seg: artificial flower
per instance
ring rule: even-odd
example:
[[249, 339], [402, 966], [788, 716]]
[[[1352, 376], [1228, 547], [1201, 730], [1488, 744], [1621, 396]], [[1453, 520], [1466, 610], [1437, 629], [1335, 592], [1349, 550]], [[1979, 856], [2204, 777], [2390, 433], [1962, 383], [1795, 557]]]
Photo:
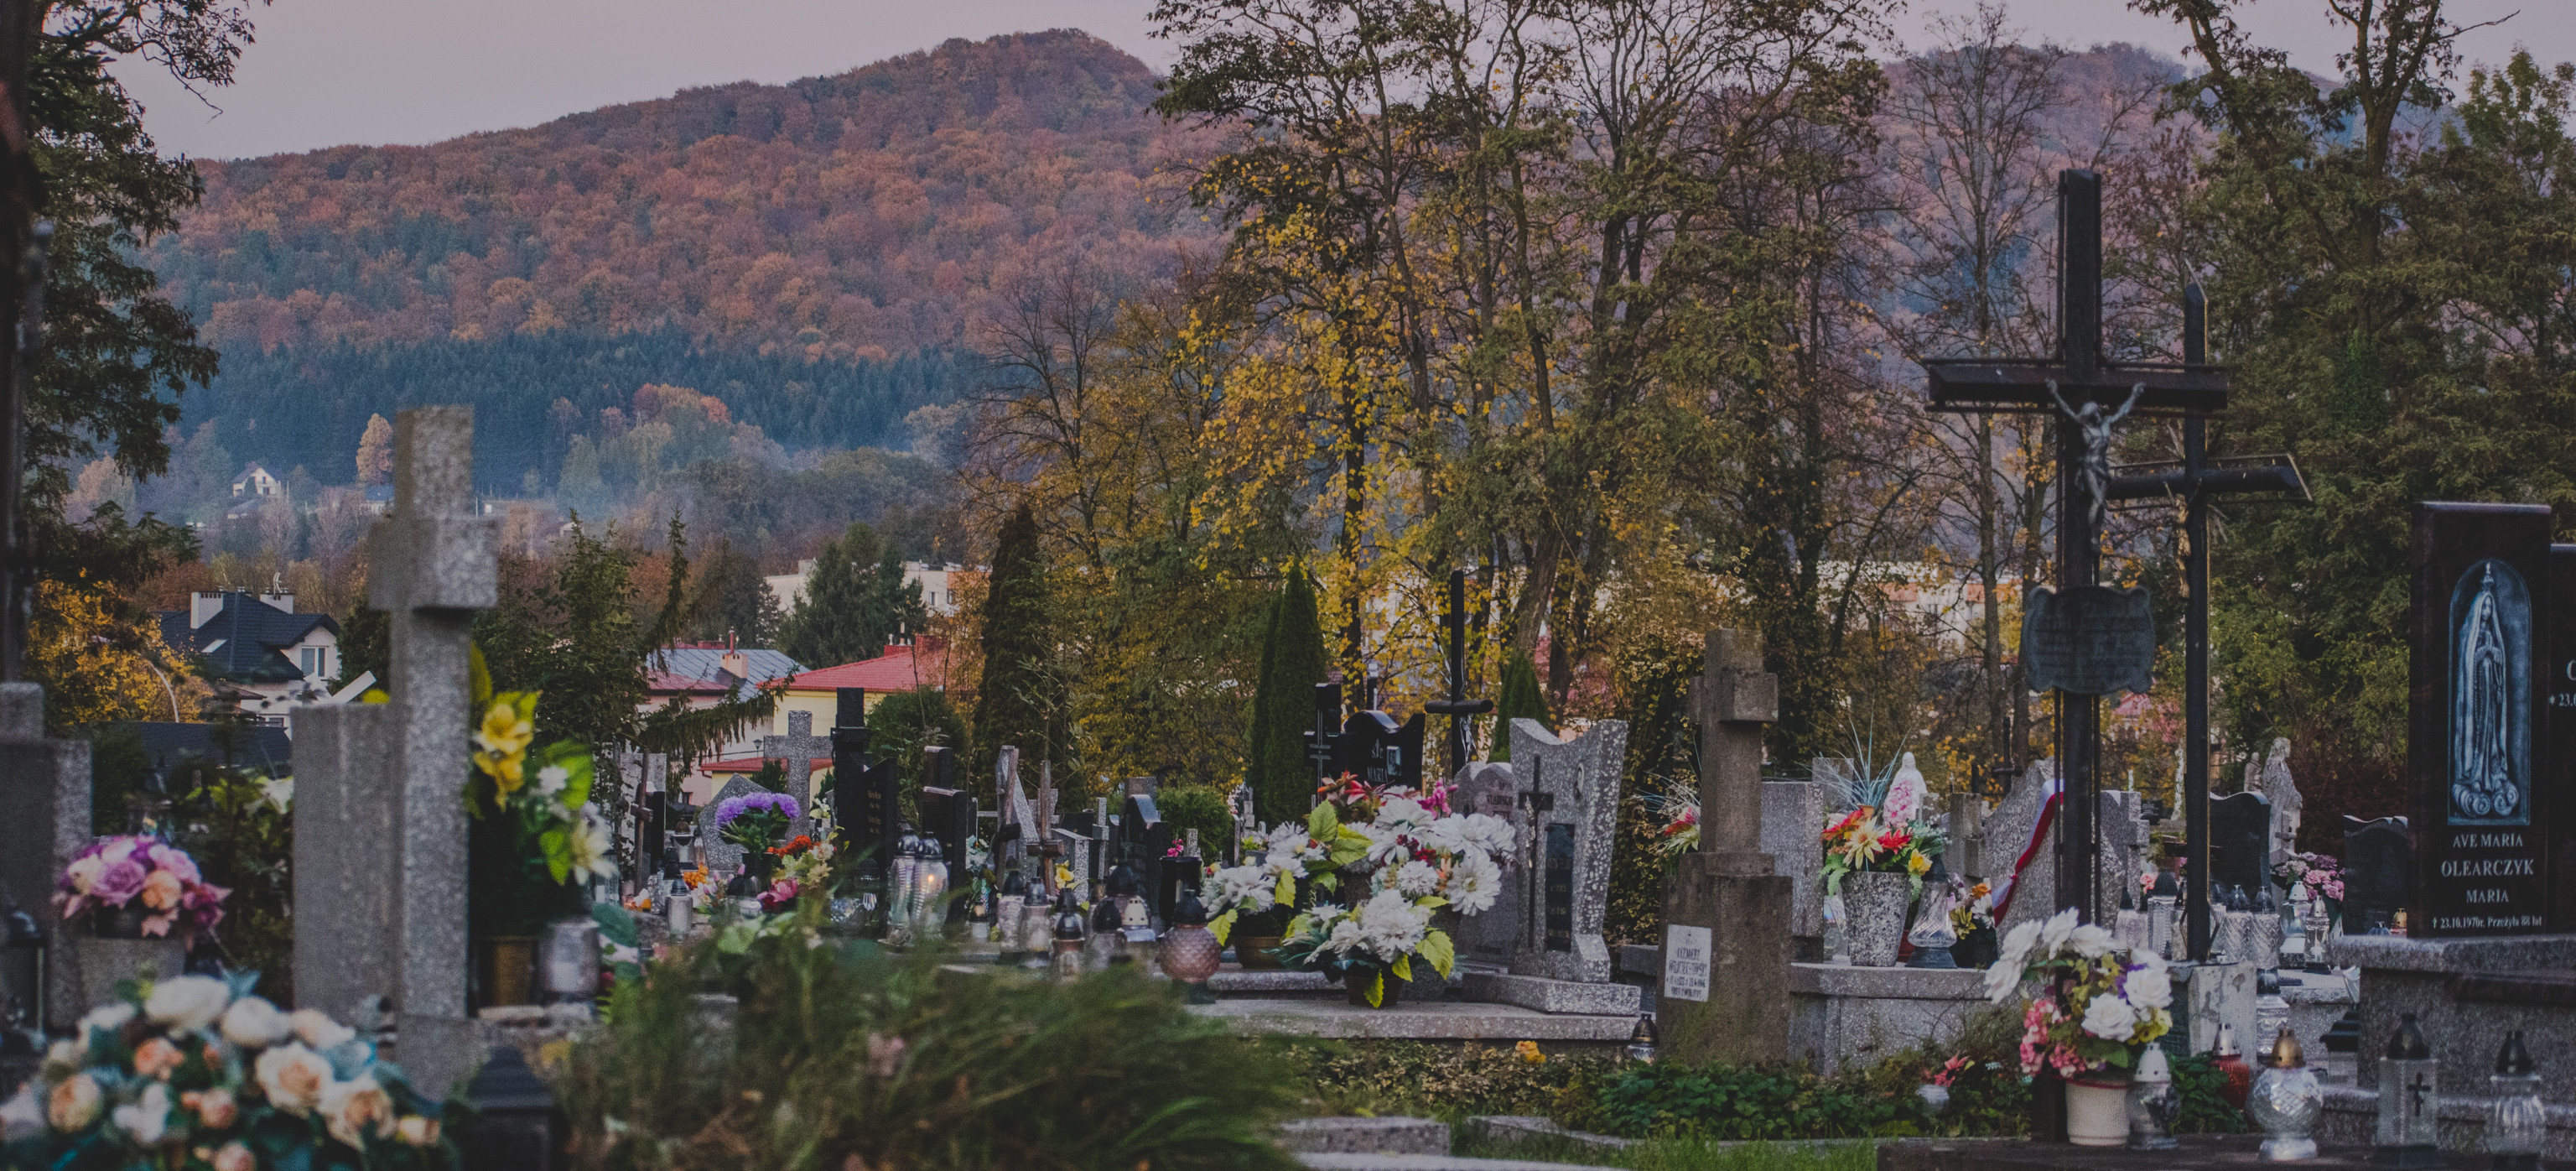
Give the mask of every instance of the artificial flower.
[[294, 791], [294, 779], [290, 776], [274, 778], [260, 784], [262, 798], [280, 814], [286, 814], [290, 812]]
[[177, 909], [184, 893], [184, 885], [177, 875], [165, 870], [155, 870], [148, 875], [139, 893], [147, 907], [164, 911]]
[[168, 1088], [156, 1082], [146, 1086], [137, 1101], [115, 1107], [111, 1113], [111, 1124], [131, 1137], [137, 1144], [147, 1147], [159, 1144], [166, 1135], [172, 1102]]
[[131, 1004], [121, 1000], [94, 1009], [79, 1021], [79, 1031], [84, 1039], [92, 1031], [117, 1032], [137, 1016], [137, 1009]]
[[2132, 1006], [2118, 995], [2098, 994], [2089, 999], [2081, 1025], [2084, 1032], [2106, 1040], [2128, 1042], [2138, 1023], [2138, 1017]]
[[258, 1163], [255, 1155], [247, 1145], [237, 1140], [229, 1142], [215, 1152], [209, 1162], [215, 1171], [257, 1171]]
[[99, 1083], [87, 1073], [78, 1073], [56, 1083], [48, 1093], [47, 1120], [55, 1131], [74, 1132], [84, 1130], [97, 1120], [101, 1113], [104, 1097]]
[[2122, 983], [2122, 995], [2135, 1006], [2149, 1010], [2161, 1010], [2170, 1008], [2172, 997], [2171, 974], [2162, 958], [2148, 953], [2139, 965], [2130, 969]]
[[299, 1009], [289, 1016], [290, 1027], [298, 1039], [305, 1045], [318, 1052], [326, 1052], [356, 1038], [355, 1030], [332, 1019], [326, 1014], [314, 1009]]
[[166, 1080], [170, 1074], [186, 1062], [186, 1054], [163, 1037], [152, 1037], [136, 1048], [132, 1061], [136, 1072], [146, 1078]]
[[364, 1149], [367, 1137], [388, 1138], [393, 1136], [396, 1120], [391, 1097], [373, 1077], [363, 1074], [351, 1080], [331, 1083], [322, 1093], [319, 1104], [330, 1134], [349, 1146]]
[[405, 1144], [417, 1147], [435, 1146], [440, 1136], [440, 1124], [437, 1119], [411, 1114], [400, 1119], [395, 1128], [395, 1136]]
[[223, 980], [211, 977], [182, 975], [156, 981], [143, 1007], [147, 1017], [156, 1023], [183, 1029], [202, 1029], [214, 1023], [225, 1011], [232, 998], [231, 987]]
[[323, 1093], [331, 1085], [333, 1072], [328, 1061], [300, 1044], [289, 1044], [263, 1052], [254, 1063], [254, 1076], [272, 1106], [300, 1117], [308, 1115], [321, 1102]]
[[31, 1080], [20, 1088], [16, 1094], [4, 1102], [0, 1102], [0, 1144], [14, 1143], [43, 1132], [47, 1124], [44, 1106], [38, 1100], [35, 1081]]
[[203, 1126], [216, 1130], [228, 1129], [239, 1117], [239, 1102], [229, 1090], [216, 1088], [200, 1091], [190, 1091], [181, 1096], [182, 1105], [196, 1114]]
[[267, 999], [255, 996], [244, 996], [226, 1009], [220, 1020], [220, 1032], [229, 1041], [246, 1048], [259, 1049], [273, 1046], [292, 1034], [290, 1018]]

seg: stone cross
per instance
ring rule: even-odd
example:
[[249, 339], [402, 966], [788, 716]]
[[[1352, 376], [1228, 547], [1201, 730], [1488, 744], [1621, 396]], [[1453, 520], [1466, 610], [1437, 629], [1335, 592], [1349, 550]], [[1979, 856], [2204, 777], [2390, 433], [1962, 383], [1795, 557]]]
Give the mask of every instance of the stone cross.
[[470, 750], [469, 654], [473, 614], [498, 600], [494, 523], [473, 515], [471, 407], [431, 407], [402, 412], [396, 425], [395, 506], [370, 534], [370, 602], [390, 616], [389, 703], [312, 707], [300, 713], [294, 878], [298, 918], [294, 952], [298, 1003], [348, 1020], [369, 996], [383, 995], [396, 1014], [401, 1062], [426, 1093], [441, 1094], [480, 1057], [479, 1035], [467, 1016], [467, 812], [459, 794]]
[[1777, 718], [1778, 677], [1763, 670], [1760, 642], [1755, 632], [1722, 628], [1707, 633], [1703, 674], [1692, 682], [1693, 712], [1701, 727], [1700, 780], [1701, 830], [1699, 849], [1721, 873], [1761, 875], [1774, 873], [1775, 860], [1761, 851], [1763, 726]]
[[1774, 873], [1792, 880], [1790, 928], [1794, 944], [1793, 957], [1798, 963], [1823, 961], [1822, 877], [1823, 851], [1819, 830], [1825, 823], [1824, 787], [1813, 781], [1765, 781], [1762, 785], [1762, 851], [1774, 858]]
[[782, 760], [785, 774], [785, 792], [797, 799], [800, 809], [812, 810], [814, 797], [811, 784], [812, 761], [816, 759], [831, 759], [833, 743], [827, 738], [814, 735], [812, 730], [813, 714], [805, 711], [790, 711], [787, 717], [788, 735], [763, 737], [760, 750], [763, 758]]
[[1609, 983], [1613, 968], [1604, 930], [1610, 861], [1615, 835], [1620, 776], [1625, 757], [1627, 725], [1619, 721], [1600, 721], [1580, 737], [1563, 741], [1535, 720], [1515, 719], [1511, 725], [1513, 768], [1528, 816], [1530, 884], [1524, 891], [1527, 925], [1510, 962], [1513, 974], [1584, 983]]

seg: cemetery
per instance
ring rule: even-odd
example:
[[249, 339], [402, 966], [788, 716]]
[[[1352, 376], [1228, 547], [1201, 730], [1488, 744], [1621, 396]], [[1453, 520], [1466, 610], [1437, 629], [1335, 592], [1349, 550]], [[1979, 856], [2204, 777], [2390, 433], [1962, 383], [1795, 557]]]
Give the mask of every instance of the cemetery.
[[[1855, 1170], [2576, 1167], [2576, 542], [2576, 411], [2576, 65], [2457, 65], [2472, 32], [2433, 0], [2334, 9], [2337, 83], [2254, 41], [2227, 0], [2122, 9], [2179, 31], [2191, 65], [2138, 46], [2026, 44], [1993, 4], [1926, 17], [1936, 49], [1904, 50], [1891, 3], [1284, 6], [1205, 0], [1148, 5], [1156, 64], [1073, 29], [946, 43], [844, 76], [704, 88], [463, 143], [206, 162], [159, 154], [116, 67], [227, 87], [264, 6], [0, 4], [0, 541], [0, 1171]], [[325, 431], [343, 487], [291, 458]]]

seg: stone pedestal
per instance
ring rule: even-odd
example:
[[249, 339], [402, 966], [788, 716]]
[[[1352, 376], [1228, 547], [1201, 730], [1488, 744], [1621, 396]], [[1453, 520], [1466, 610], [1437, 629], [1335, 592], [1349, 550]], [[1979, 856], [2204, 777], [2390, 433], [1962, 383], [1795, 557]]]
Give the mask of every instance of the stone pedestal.
[[1543, 1012], [1600, 1015], [1636, 1015], [1641, 1009], [1643, 989], [1633, 984], [1566, 981], [1502, 973], [1461, 972], [1465, 997], [1472, 1001], [1508, 1004]]
[[[1704, 927], [1710, 934], [1706, 1001], [1679, 999], [1669, 978], [1658, 995], [1658, 1024], [1664, 1052], [1672, 1060], [1693, 1065], [1718, 1060], [1735, 1064], [1784, 1060], [1789, 1056], [1789, 1015], [1781, 1010], [1787, 1001], [1792, 942], [1793, 892], [1791, 879], [1770, 873], [1732, 873], [1734, 857], [1693, 852], [1682, 856], [1665, 892], [1664, 919], [1668, 927]], [[1665, 947], [1668, 965], [1673, 948]]]
[[1800, 962], [1788, 970], [1789, 1057], [1829, 1077], [1848, 1068], [1867, 1067], [1888, 1056], [1931, 1042], [1946, 1041], [1958, 1036], [1969, 1020], [1989, 1008], [1983, 993], [1984, 971], [1973, 969], [1876, 968]]
[[2440, 1067], [2438, 1092], [2446, 1098], [2486, 1095], [2488, 1078], [2507, 1033], [2519, 1029], [2538, 1068], [2544, 1098], [2556, 1105], [2569, 1104], [2576, 1087], [2576, 969], [2576, 935], [2427, 939], [2387, 936], [2344, 936], [2329, 944], [2329, 963], [2360, 968], [2359, 1002], [2362, 1018], [2356, 1081], [2363, 1090], [2377, 1090], [2377, 1063], [2405, 1013], [2414, 1013]]
[[54, 947], [56, 979], [49, 1016], [66, 1027], [90, 1010], [115, 1000], [115, 985], [121, 980], [138, 977], [147, 966], [158, 980], [183, 975], [187, 948], [176, 936], [134, 939], [99, 938], [86, 932], [87, 923], [78, 924]]

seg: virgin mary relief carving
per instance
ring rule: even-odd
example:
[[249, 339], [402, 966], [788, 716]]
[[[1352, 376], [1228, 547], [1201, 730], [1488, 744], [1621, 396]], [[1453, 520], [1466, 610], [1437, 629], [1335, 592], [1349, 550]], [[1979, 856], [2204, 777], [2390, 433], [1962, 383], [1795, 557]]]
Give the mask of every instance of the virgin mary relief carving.
[[2457, 584], [2452, 599], [2450, 782], [2450, 820], [2455, 824], [2527, 824], [2531, 622], [2529, 593], [2520, 575], [2508, 563], [2490, 558], [2470, 567]]

